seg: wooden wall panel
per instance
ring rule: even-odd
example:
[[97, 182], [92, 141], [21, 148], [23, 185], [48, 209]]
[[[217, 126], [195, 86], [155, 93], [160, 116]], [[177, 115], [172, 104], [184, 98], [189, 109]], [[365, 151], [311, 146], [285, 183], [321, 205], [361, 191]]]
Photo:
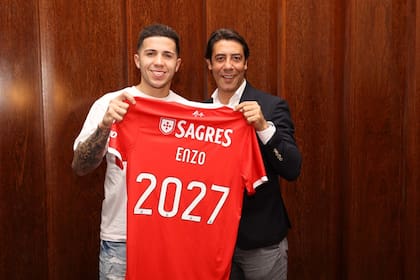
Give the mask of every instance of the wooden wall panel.
[[420, 232], [420, 206], [419, 208], [420, 194], [419, 190], [420, 184], [420, 149], [419, 145], [420, 141], [420, 50], [420, 5], [418, 0], [407, 1], [407, 21], [408, 25], [407, 36], [408, 40], [407, 75], [407, 95], [405, 99], [404, 130], [403, 136], [404, 140], [403, 154], [405, 158], [403, 165], [402, 175], [403, 195], [404, 202], [402, 220], [404, 224], [402, 228], [402, 253], [403, 273], [402, 279], [413, 280], [420, 278], [420, 244], [419, 240]]
[[345, 234], [343, 252], [345, 257], [346, 275], [349, 279], [400, 279], [401, 257], [401, 211], [403, 188], [402, 184], [403, 142], [402, 134], [403, 126], [404, 102], [406, 91], [407, 38], [405, 37], [406, 23], [403, 19], [407, 14], [404, 1], [395, 1], [365, 0], [363, 1], [351, 1], [348, 12], [347, 33], [346, 73], [345, 94], [346, 101], [345, 116], [346, 120], [345, 133], [348, 143], [346, 150], [348, 162], [348, 184], [345, 192]]
[[136, 45], [139, 32], [145, 26], [154, 23], [161, 23], [170, 26], [176, 30], [180, 37], [181, 50], [180, 54], [182, 61], [181, 68], [175, 76], [172, 85], [172, 89], [183, 96], [189, 99], [199, 101], [203, 100], [205, 95], [205, 81], [203, 77], [206, 73], [204, 54], [204, 34], [203, 5], [202, 1], [190, 0], [158, 1], [150, 0], [130, 0], [127, 11], [129, 20], [127, 24], [129, 29], [128, 37], [130, 58], [129, 62], [130, 84], [137, 84], [139, 81], [139, 73], [134, 64], [132, 57], [136, 51]]
[[213, 30], [224, 26], [236, 29], [247, 39], [251, 50], [247, 78], [254, 86], [287, 99], [296, 127], [296, 137], [303, 155], [303, 173], [295, 183], [283, 182], [283, 192], [293, 225], [289, 238], [289, 279], [418, 279], [420, 267], [418, 237], [420, 221], [419, 199], [420, 115], [420, 4], [418, 0], [324, 0], [318, 1], [248, 0], [181, 0], [167, 1], [135, 0], [123, 1], [5, 0], [0, 3], [0, 122], [3, 132], [0, 142], [0, 243], [0, 279], [97, 279], [98, 270], [99, 228], [104, 175], [103, 167], [85, 177], [78, 177], [71, 171], [72, 146], [93, 101], [106, 92], [138, 83], [139, 74], [132, 61], [138, 33], [146, 24], [160, 22], [171, 26], [180, 33], [183, 64], [173, 83], [173, 89], [190, 99], [201, 100], [214, 90], [215, 86], [205, 64], [204, 51], [207, 38]]
[[279, 62], [281, 69], [280, 83], [282, 96], [286, 98], [291, 106], [296, 128], [295, 135], [303, 157], [303, 167], [301, 175], [295, 184], [284, 184], [283, 191], [293, 227], [289, 235], [289, 278], [294, 279], [339, 279], [340, 266], [341, 220], [342, 222], [341, 193], [344, 181], [342, 176], [343, 162], [342, 124], [343, 92], [341, 83], [343, 74], [343, 23], [343, 14], [336, 14], [343, 9], [341, 1], [281, 1], [282, 16], [281, 25], [281, 56]]
[[1, 115], [0, 124], [2, 132], [0, 138], [0, 272], [0, 279], [47, 279], [47, 238], [45, 218], [46, 214], [46, 193], [44, 173], [44, 153], [42, 131], [42, 98], [40, 92], [41, 83], [39, 57], [39, 37], [37, 25], [37, 1], [17, 0], [8, 0], [0, 2], [0, 111]]
[[117, 2], [103, 0], [95, 1], [40, 0], [41, 57], [44, 104], [46, 161], [46, 174], [48, 190], [48, 228], [49, 279], [97, 279], [98, 273], [99, 228], [101, 204], [103, 197], [103, 170], [99, 169], [92, 174], [82, 177], [74, 175], [71, 168], [73, 142], [80, 130], [89, 108], [95, 99], [107, 92], [121, 88], [127, 84], [127, 66], [125, 19], [125, 9], [124, 2]]

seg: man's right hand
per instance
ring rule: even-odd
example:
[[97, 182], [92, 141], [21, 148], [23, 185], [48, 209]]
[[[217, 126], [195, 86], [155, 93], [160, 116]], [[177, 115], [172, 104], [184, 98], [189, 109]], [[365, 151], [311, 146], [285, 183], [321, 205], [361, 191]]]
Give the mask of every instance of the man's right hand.
[[109, 129], [112, 125], [114, 122], [118, 122], [122, 120], [127, 112], [130, 105], [128, 104], [135, 104], [136, 102], [134, 98], [131, 94], [127, 92], [123, 92], [122, 94], [111, 100], [108, 106], [108, 108], [99, 126], [102, 129]]

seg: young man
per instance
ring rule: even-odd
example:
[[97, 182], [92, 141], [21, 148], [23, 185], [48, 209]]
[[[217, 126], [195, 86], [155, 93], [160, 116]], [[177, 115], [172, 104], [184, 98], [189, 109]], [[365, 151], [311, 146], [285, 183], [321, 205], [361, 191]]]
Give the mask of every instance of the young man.
[[168, 26], [157, 24], [144, 28], [140, 33], [137, 45], [137, 52], [134, 56], [135, 65], [141, 71], [141, 81], [138, 85], [129, 87], [113, 92], [104, 95], [93, 103], [82, 129], [74, 144], [74, 156], [72, 164], [73, 170], [79, 175], [87, 174], [99, 166], [105, 156], [107, 164], [104, 186], [105, 196], [102, 206], [100, 237], [101, 241], [99, 261], [100, 279], [125, 279], [126, 269], [126, 202], [127, 198], [126, 191], [126, 169], [122, 170], [116, 165], [114, 156], [106, 152], [111, 125], [122, 120], [127, 112], [129, 106], [128, 102], [135, 103], [134, 96], [139, 96], [149, 98], [155, 98], [167, 101], [184, 101], [184, 98], [170, 90], [171, 82], [181, 63], [179, 41], [179, 35]]
[[209, 102], [225, 104], [243, 113], [244, 118], [254, 127], [259, 139], [260, 150], [263, 157], [268, 178], [268, 182], [259, 187], [253, 196], [245, 195], [230, 279], [234, 280], [239, 279], [253, 280], [270, 279], [287, 279], [287, 252], [288, 248], [286, 235], [290, 226], [289, 220], [281, 194], [278, 175], [287, 180], [294, 180], [300, 175], [301, 161], [301, 156], [294, 139], [294, 127], [286, 101], [278, 97], [263, 92], [254, 88], [246, 81], [245, 76], [248, 65], [249, 49], [245, 40], [235, 30], [225, 29], [219, 29], [212, 33], [208, 41], [205, 56], [206, 60], [217, 86]]

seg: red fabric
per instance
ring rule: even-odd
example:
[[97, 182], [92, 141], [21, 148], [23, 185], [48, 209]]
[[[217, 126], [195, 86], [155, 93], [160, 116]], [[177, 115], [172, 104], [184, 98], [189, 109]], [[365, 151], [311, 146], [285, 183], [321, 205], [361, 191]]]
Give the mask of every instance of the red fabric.
[[206, 108], [142, 98], [136, 98], [137, 102], [132, 106], [122, 122], [113, 125], [109, 146], [111, 150], [127, 163], [127, 192], [128, 196], [127, 215], [127, 279], [158, 280], [184, 280], [229, 279], [230, 268], [241, 211], [244, 189], [250, 193], [254, 192], [253, 185], [266, 176], [254, 129], [246, 123], [241, 114], [226, 107], [211, 109], [208, 104], [196, 103]]

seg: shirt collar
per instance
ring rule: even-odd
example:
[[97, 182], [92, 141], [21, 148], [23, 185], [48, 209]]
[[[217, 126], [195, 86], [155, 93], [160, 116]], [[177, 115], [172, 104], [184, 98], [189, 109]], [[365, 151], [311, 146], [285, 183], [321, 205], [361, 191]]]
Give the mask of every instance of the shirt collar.
[[[243, 82], [235, 92], [230, 99], [228, 104], [225, 104], [229, 107], [233, 108], [237, 105], [239, 104], [241, 98], [245, 88], [246, 84], [246, 81], [245, 78]], [[217, 104], [221, 104], [219, 97], [219, 94], [218, 89], [215, 89], [211, 96], [213, 99], [213, 103]]]

